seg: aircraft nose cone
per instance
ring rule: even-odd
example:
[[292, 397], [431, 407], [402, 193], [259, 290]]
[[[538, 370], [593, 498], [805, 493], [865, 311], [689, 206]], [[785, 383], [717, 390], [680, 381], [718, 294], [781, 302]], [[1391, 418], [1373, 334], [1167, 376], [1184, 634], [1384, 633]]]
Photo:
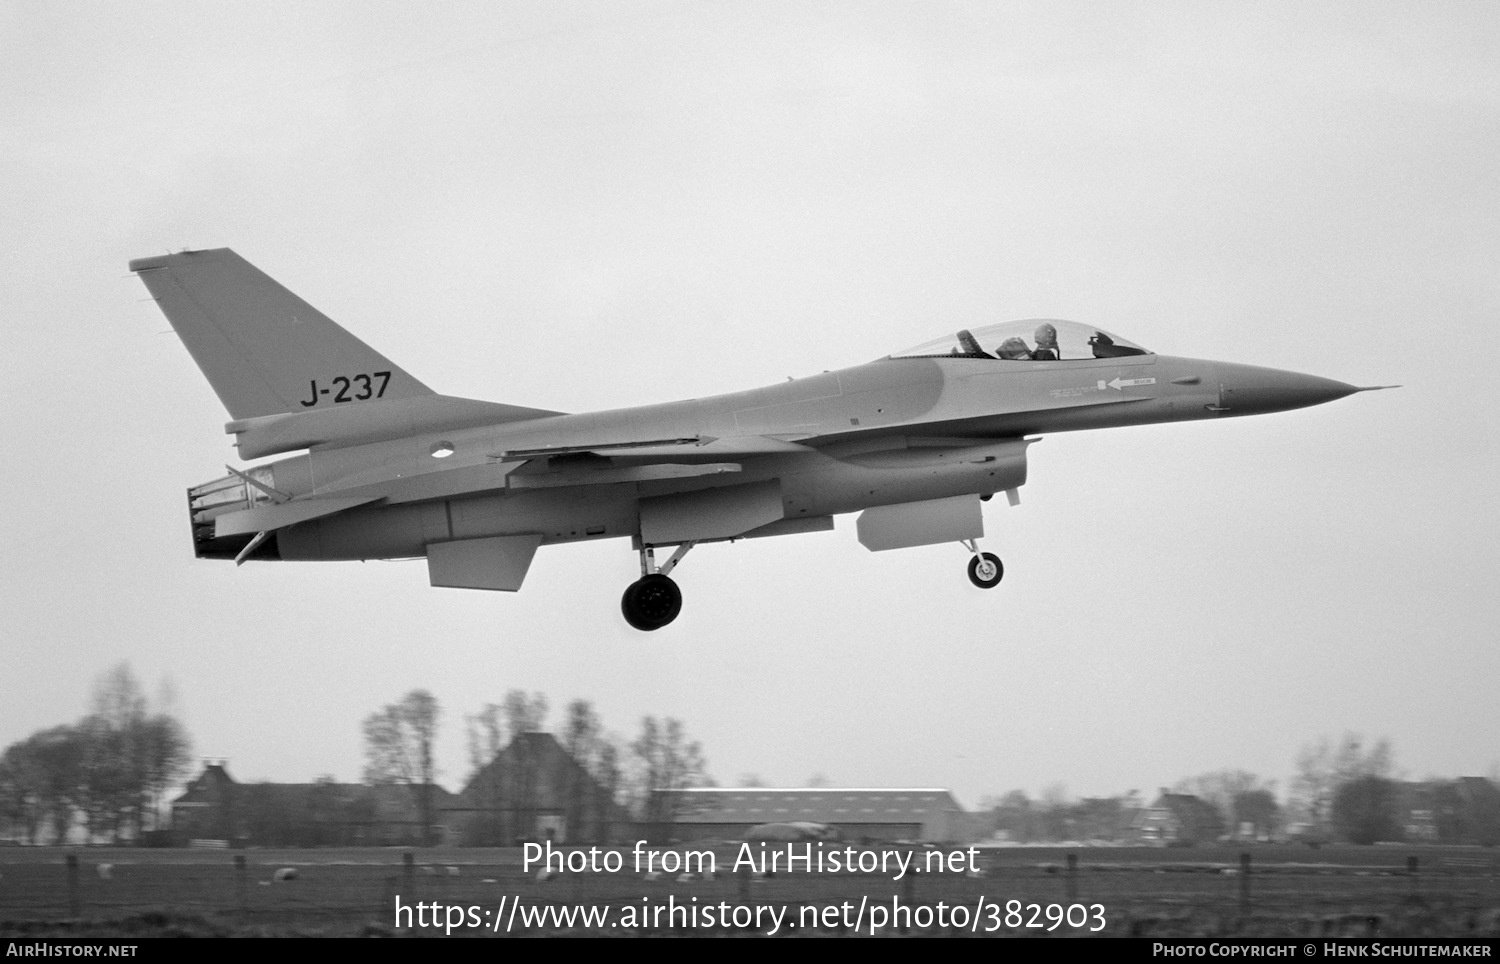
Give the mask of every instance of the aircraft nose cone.
[[1357, 387], [1332, 379], [1282, 370], [1243, 365], [1221, 364], [1219, 368], [1220, 403], [1229, 415], [1257, 414], [1290, 410], [1324, 403], [1361, 391]]

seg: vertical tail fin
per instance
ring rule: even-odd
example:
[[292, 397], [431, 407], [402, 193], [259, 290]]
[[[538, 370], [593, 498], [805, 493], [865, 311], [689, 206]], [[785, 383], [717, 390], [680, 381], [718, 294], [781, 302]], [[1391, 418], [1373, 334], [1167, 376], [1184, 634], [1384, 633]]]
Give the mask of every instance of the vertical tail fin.
[[429, 388], [228, 248], [133, 260], [128, 267], [139, 275], [233, 419], [310, 411], [381, 399], [407, 398], [434, 394]]

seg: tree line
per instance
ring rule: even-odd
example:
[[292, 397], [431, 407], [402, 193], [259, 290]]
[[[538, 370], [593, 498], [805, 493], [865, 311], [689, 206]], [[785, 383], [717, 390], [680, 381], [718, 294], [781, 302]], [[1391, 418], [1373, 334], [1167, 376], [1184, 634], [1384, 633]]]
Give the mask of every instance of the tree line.
[[[6, 747], [0, 755], [0, 832], [27, 845], [81, 837], [88, 842], [165, 842], [167, 795], [181, 787], [193, 764], [188, 733], [171, 710], [169, 695], [150, 702], [127, 664], [120, 664], [97, 679], [86, 715], [74, 723], [44, 729]], [[228, 833], [289, 845], [370, 843], [369, 832], [389, 817], [380, 788], [402, 786], [417, 814], [414, 843], [429, 840], [438, 819], [438, 764], [435, 749], [441, 718], [441, 705], [431, 693], [417, 689], [363, 719], [365, 790], [325, 777], [310, 785], [259, 783], [237, 785]], [[675, 813], [674, 791], [711, 782], [700, 743], [690, 739], [680, 719], [644, 716], [637, 737], [629, 741], [608, 730], [589, 700], [568, 701], [554, 738], [577, 767], [563, 770], [565, 786], [548, 791], [565, 799], [567, 826], [606, 823], [621, 811], [634, 820], [665, 822]], [[516, 689], [464, 719], [468, 740], [468, 783], [505, 752], [522, 755], [504, 770], [508, 785], [490, 787], [516, 815], [515, 826], [534, 824], [542, 761], [524, 759], [529, 744], [517, 736], [549, 731], [547, 696]]]
[[1347, 733], [1340, 740], [1324, 737], [1303, 747], [1296, 758], [1296, 771], [1285, 800], [1278, 799], [1276, 783], [1242, 770], [1222, 770], [1184, 779], [1148, 799], [1135, 789], [1116, 797], [1070, 800], [1060, 784], [1049, 788], [1037, 800], [1018, 790], [980, 802], [990, 830], [1018, 843], [1091, 840], [1120, 841], [1137, 837], [1142, 813], [1167, 797], [1191, 797], [1200, 804], [1193, 833], [1201, 843], [1227, 836], [1255, 840], [1294, 840], [1314, 844], [1334, 841], [1361, 844], [1402, 840], [1493, 845], [1500, 842], [1500, 788], [1495, 780], [1434, 780], [1407, 782], [1394, 778], [1394, 753], [1388, 738], [1369, 743], [1359, 734]]
[[161, 829], [163, 797], [187, 771], [191, 761], [189, 737], [163, 698], [155, 706], [147, 700], [128, 665], [122, 663], [98, 678], [87, 714], [76, 722], [39, 731], [0, 752], [0, 818], [22, 842], [30, 844], [63, 839], [73, 828], [81, 828], [87, 841], [108, 840], [117, 843], [142, 839]]
[[[566, 828], [594, 827], [593, 836], [606, 840], [615, 811], [628, 811], [633, 819], [648, 823], [670, 822], [679, 804], [678, 790], [712, 783], [700, 743], [688, 738], [684, 724], [676, 718], [642, 717], [638, 737], [629, 741], [607, 730], [591, 701], [577, 698], [567, 703], [556, 733], [548, 724], [549, 701], [545, 694], [514, 689], [464, 719], [468, 750], [468, 785], [474, 805], [494, 812], [494, 824], [482, 832], [492, 844], [533, 836], [544, 778], [563, 781], [561, 786], [549, 787], [551, 799], [561, 799]], [[428, 690], [417, 689], [368, 716], [363, 723], [366, 764], [363, 777], [368, 784], [408, 786], [426, 832], [436, 825], [436, 745], [441, 713], [439, 703]], [[573, 764], [545, 774], [536, 746], [522, 736], [549, 732]], [[504, 766], [491, 766], [503, 757]]]
[[[549, 701], [543, 693], [514, 689], [462, 720], [467, 738], [467, 783], [482, 807], [509, 814], [486, 843], [508, 842], [533, 834], [545, 780], [564, 781], [546, 788], [549, 812], [561, 809], [567, 828], [592, 827], [607, 838], [609, 823], [621, 812], [640, 824], [668, 825], [680, 811], [679, 790], [713, 785], [701, 747], [677, 718], [642, 717], [636, 737], [627, 739], [607, 729], [591, 701], [571, 699], [555, 727], [548, 725]], [[144, 842], [163, 831], [165, 797], [186, 776], [191, 763], [190, 740], [166, 696], [150, 702], [127, 664], [119, 664], [96, 680], [88, 711], [79, 721], [35, 732], [0, 752], [0, 825], [22, 843], [37, 844], [79, 832], [89, 841]], [[1363, 843], [1406, 839], [1451, 843], [1500, 844], [1500, 778], [1404, 782], [1394, 777], [1394, 755], [1389, 739], [1368, 742], [1352, 732], [1337, 740], [1325, 737], [1301, 748], [1287, 795], [1279, 799], [1276, 783], [1241, 770], [1221, 770], [1184, 779], [1161, 792], [1200, 802], [1199, 836]], [[365, 786], [404, 788], [426, 841], [439, 822], [436, 745], [442, 710], [433, 694], [418, 688], [363, 719]], [[980, 802], [989, 830], [1019, 842], [1130, 839], [1140, 815], [1159, 801], [1134, 790], [1119, 796], [1071, 800], [1059, 784], [1035, 799], [1018, 790]], [[355, 843], [351, 829], [378, 823], [374, 798], [343, 790], [328, 776], [297, 800], [282, 800], [283, 784], [252, 784], [240, 788], [237, 820], [257, 835], [306, 843]], [[548, 732], [573, 765], [545, 773], [532, 742], [517, 737]]]

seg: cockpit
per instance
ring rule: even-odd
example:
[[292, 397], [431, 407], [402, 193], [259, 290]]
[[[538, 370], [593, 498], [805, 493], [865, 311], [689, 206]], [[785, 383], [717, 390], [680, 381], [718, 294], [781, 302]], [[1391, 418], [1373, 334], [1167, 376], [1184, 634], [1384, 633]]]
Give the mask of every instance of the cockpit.
[[892, 354], [891, 358], [944, 357], [1043, 362], [1112, 358], [1152, 354], [1145, 349], [1099, 328], [1070, 321], [1051, 319], [1031, 319], [999, 323], [968, 329]]

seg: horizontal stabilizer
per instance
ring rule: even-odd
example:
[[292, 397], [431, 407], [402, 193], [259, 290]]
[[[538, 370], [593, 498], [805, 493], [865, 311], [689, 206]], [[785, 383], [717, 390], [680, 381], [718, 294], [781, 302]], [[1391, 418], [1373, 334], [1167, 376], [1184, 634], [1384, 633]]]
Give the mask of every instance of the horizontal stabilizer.
[[377, 501], [381, 496], [366, 496], [362, 497], [311, 498], [258, 506], [221, 515], [215, 519], [214, 538], [219, 538], [272, 531], [333, 514], [367, 503]]

